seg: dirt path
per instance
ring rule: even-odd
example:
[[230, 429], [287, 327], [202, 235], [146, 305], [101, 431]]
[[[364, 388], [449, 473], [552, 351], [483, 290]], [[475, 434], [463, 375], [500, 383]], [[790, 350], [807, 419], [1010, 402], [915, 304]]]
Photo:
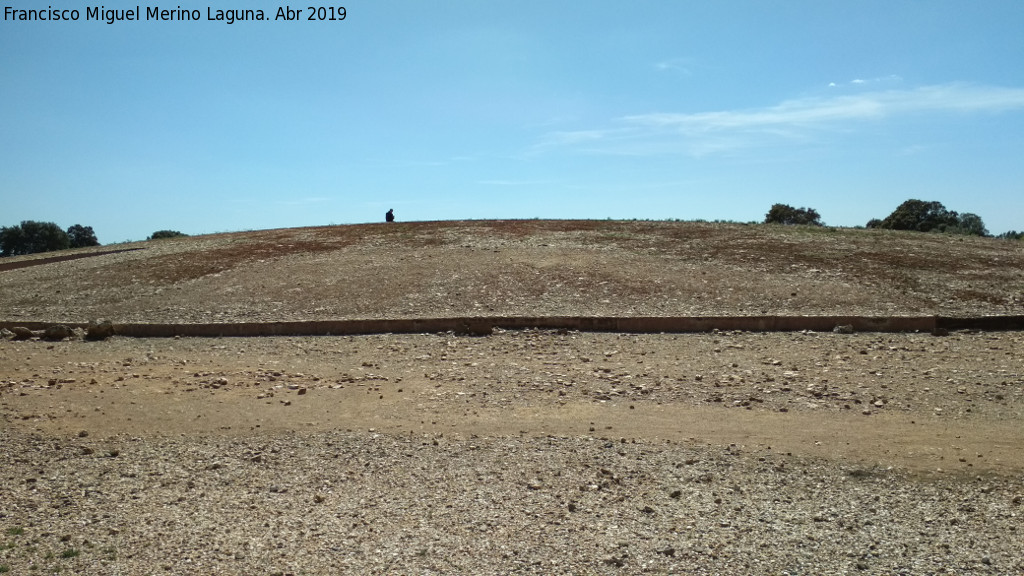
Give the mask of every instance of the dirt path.
[[[210, 396], [171, 394], [161, 387], [146, 385], [133, 389], [123, 388], [98, 394], [86, 391], [43, 391], [7, 402], [6, 409], [21, 415], [46, 414], [41, 418], [21, 419], [20, 424], [55, 436], [70, 437], [84, 429], [97, 436], [134, 435], [256, 435], [340, 430], [455, 437], [490, 436], [592, 436], [616, 441], [638, 439], [702, 443], [722, 446], [735, 445], [741, 449], [822, 457], [859, 465], [894, 466], [917, 470], [990, 471], [1013, 475], [1024, 469], [1024, 430], [1017, 422], [965, 421], [954, 422], [927, 416], [873, 416], [868, 423], [863, 415], [745, 411], [674, 404], [630, 409], [622, 404], [602, 405], [578, 402], [562, 406], [474, 410], [472, 415], [418, 405], [408, 396], [383, 401], [359, 392], [321, 391], [300, 397], [289, 394], [288, 400], [254, 401], [251, 394], [229, 393]], [[93, 406], [92, 411], [75, 408]]]
[[8, 427], [66, 437], [83, 430], [98, 437], [119, 435], [241, 435], [344, 430], [435, 436], [588, 436], [620, 442], [638, 439], [734, 446], [747, 450], [825, 457], [847, 462], [922, 470], [1018, 472], [1024, 468], [1020, 334], [961, 334], [943, 338], [921, 335], [748, 334], [668, 335], [560, 334], [552, 332], [512, 332], [485, 338], [424, 335], [306, 338], [113, 340], [108, 342], [2, 343], [0, 414]]

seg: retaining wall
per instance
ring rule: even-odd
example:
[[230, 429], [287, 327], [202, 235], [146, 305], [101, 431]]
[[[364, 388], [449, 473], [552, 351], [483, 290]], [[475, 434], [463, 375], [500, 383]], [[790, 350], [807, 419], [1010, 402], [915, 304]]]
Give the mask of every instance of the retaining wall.
[[47, 264], [100, 256], [140, 250], [144, 250], [146, 248], [126, 248], [124, 249], [118, 249], [77, 254], [52, 256], [9, 262], [0, 261], [0, 272], [5, 271]]
[[[819, 332], [830, 331], [838, 325], [851, 325], [856, 332], [934, 332], [942, 330], [1024, 330], [1024, 316], [947, 317], [937, 316], [896, 317], [836, 316], [721, 316], [717, 317], [492, 317], [377, 319], [289, 322], [186, 324], [114, 324], [117, 335], [133, 337], [172, 337], [177, 336], [212, 337], [296, 336], [450, 332], [469, 335], [488, 335], [496, 328], [510, 330], [535, 329], [560, 329], [590, 332], [667, 333], [708, 332], [716, 329], [765, 332], [810, 330]], [[0, 328], [24, 327], [39, 331], [54, 323], [32, 322], [0, 322]], [[82, 323], [64, 323], [73, 328], [87, 326]]]

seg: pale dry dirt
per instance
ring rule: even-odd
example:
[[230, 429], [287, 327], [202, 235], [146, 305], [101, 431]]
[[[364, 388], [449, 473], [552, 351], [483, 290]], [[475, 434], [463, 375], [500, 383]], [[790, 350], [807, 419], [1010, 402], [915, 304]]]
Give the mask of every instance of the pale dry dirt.
[[[608, 334], [526, 330], [475, 337], [429, 334], [281, 338], [0, 341], [0, 568], [10, 573], [141, 574], [589, 574], [1024, 574], [1020, 545], [1024, 490], [1024, 336], [1020, 332], [931, 334], [810, 333]], [[154, 322], [260, 321], [484, 315], [1021, 314], [1024, 252], [1018, 243], [928, 235], [682, 223], [529, 221], [414, 224], [269, 231], [139, 244], [140, 250], [0, 271], [0, 320]]]

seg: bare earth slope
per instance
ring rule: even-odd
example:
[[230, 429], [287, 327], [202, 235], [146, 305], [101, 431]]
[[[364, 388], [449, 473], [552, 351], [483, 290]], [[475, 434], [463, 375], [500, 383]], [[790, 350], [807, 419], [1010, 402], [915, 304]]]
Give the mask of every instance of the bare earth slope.
[[[1024, 506], [1024, 336], [1020, 332], [931, 334], [811, 333], [610, 334], [525, 330], [475, 337], [429, 334], [270, 338], [26, 341], [0, 340], [0, 574], [145, 574], [1021, 574]], [[730, 315], [734, 314], [943, 315], [1023, 314], [1024, 243], [890, 232], [683, 223], [518, 221], [369, 225], [227, 234], [124, 246], [136, 250], [0, 270], [0, 321], [209, 322], [498, 315]]]
[[0, 272], [0, 320], [79, 321], [103, 317], [118, 322], [218, 322], [466, 316], [578, 315], [653, 316], [797, 314], [888, 315], [975, 315], [1024, 313], [1024, 243], [932, 234], [794, 227], [661, 222], [572, 221], [471, 221], [407, 223], [276, 230], [207, 236], [125, 245], [143, 249]]

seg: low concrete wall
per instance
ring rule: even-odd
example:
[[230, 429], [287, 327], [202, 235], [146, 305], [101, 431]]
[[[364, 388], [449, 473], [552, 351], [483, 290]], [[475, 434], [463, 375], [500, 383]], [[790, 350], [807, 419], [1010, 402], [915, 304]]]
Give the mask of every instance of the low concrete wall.
[[1018, 316], [991, 316], [967, 318], [957, 317], [936, 317], [937, 327], [949, 330], [964, 330], [968, 329], [988, 331], [1019, 331], [1024, 330], [1024, 316], [1016, 315]]
[[17, 269], [53, 263], [120, 253], [132, 251], [144, 250], [146, 248], [128, 248], [77, 254], [52, 256], [9, 262], [0, 260], [0, 272], [4, 271]]
[[[1024, 316], [949, 317], [931, 316], [905, 317], [827, 316], [722, 316], [718, 317], [476, 317], [452, 318], [372, 319], [293, 322], [189, 324], [114, 324], [117, 335], [142, 338], [183, 336], [200, 337], [232, 337], [377, 334], [388, 333], [429, 333], [450, 332], [467, 335], [488, 335], [496, 328], [510, 330], [535, 329], [560, 329], [590, 332], [667, 333], [707, 332], [714, 330], [731, 330], [764, 332], [809, 330], [819, 332], [831, 331], [837, 325], [851, 325], [856, 332], [933, 332], [937, 330], [1024, 330]], [[39, 331], [54, 323], [32, 322], [0, 322], [0, 328], [24, 327]], [[64, 323], [73, 328], [87, 326], [82, 323]]]

